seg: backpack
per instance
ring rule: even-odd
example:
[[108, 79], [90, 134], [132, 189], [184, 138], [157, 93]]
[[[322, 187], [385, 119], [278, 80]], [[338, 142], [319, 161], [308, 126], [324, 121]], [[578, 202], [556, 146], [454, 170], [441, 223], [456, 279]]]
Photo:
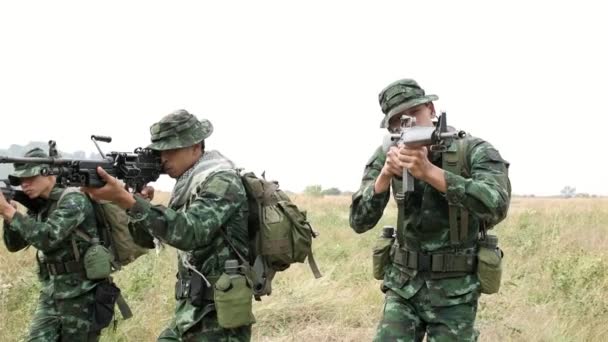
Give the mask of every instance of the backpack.
[[[272, 294], [271, 283], [276, 273], [286, 270], [292, 263], [302, 263], [307, 259], [313, 275], [318, 279], [322, 276], [315, 261], [312, 251], [312, 239], [318, 236], [307, 219], [306, 211], [300, 210], [283, 191], [279, 189], [278, 181], [267, 181], [263, 173], [261, 179], [251, 172], [243, 174], [237, 170], [246, 191], [249, 211], [248, 224], [250, 247], [250, 254], [247, 259], [239, 255], [241, 259], [252, 267], [253, 292], [256, 300], [260, 300], [260, 296]], [[233, 245], [232, 249], [236, 251]]]
[[98, 225], [104, 234], [102, 239], [104, 243], [110, 250], [114, 256], [114, 261], [119, 264], [119, 268], [132, 262], [139, 257], [147, 253], [148, 249], [138, 245], [134, 241], [132, 236], [129, 231], [129, 218], [125, 210], [113, 203], [104, 201], [96, 201], [92, 199], [91, 200], [97, 219]]
[[[113, 203], [106, 201], [96, 201], [87, 195], [93, 207], [95, 213], [100, 239], [103, 245], [110, 250], [113, 257], [113, 265], [116, 270], [132, 262], [139, 257], [147, 253], [147, 249], [135, 243], [130, 233], [128, 224], [129, 218], [125, 210]], [[81, 229], [77, 228], [74, 233], [86, 241], [90, 242], [91, 237]], [[70, 187], [63, 191], [60, 197], [59, 202], [66, 195], [71, 192], [78, 192], [80, 189]]]

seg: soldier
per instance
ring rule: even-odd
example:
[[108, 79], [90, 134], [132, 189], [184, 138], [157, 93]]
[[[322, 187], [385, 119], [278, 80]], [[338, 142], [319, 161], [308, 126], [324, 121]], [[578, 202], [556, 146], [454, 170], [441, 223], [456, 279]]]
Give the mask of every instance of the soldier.
[[[104, 187], [96, 189], [84, 189], [95, 198], [109, 200], [127, 209], [132, 221], [132, 232], [136, 241], [145, 242], [147, 233], [178, 249], [178, 277], [175, 296], [177, 301], [174, 318], [167, 329], [162, 332], [157, 340], [162, 341], [249, 341], [254, 320], [251, 312], [236, 312], [233, 316], [246, 317], [245, 321], [231, 322], [232, 328], [221, 327], [214, 301], [214, 285], [225, 271], [224, 267], [227, 260], [243, 260], [242, 256], [248, 256], [248, 233], [247, 226], [248, 208], [245, 190], [233, 163], [217, 151], [206, 151], [204, 140], [212, 134], [213, 126], [209, 120], [199, 120], [185, 110], [179, 110], [166, 116], [151, 126], [151, 148], [160, 152], [164, 171], [171, 177], [177, 179], [168, 207], [160, 205], [154, 206], [140, 197], [127, 192], [117, 180], [106, 173], [100, 168], [98, 172], [107, 183]], [[147, 247], [153, 247], [148, 238]]]
[[[20, 184], [25, 194], [31, 199], [37, 199], [41, 205], [37, 211], [29, 210], [27, 216], [16, 211], [16, 202], [8, 203], [0, 192], [0, 215], [4, 218], [3, 239], [9, 251], [15, 252], [30, 246], [36, 247], [41, 291], [34, 317], [30, 327], [28, 341], [98, 341], [101, 330], [112, 322], [114, 302], [109, 303], [111, 310], [101, 311], [95, 307], [106, 304], [96, 302], [96, 292], [100, 289], [114, 288], [114, 284], [101, 280], [91, 280], [87, 279], [82, 257], [91, 245], [91, 238], [99, 238], [96, 219], [93, 206], [87, 196], [79, 192], [64, 193], [65, 188], [56, 183], [56, 176], [41, 176], [40, 169], [48, 165], [14, 164], [14, 171], [9, 177], [13, 185]], [[36, 148], [26, 152], [25, 157], [49, 157], [43, 150]], [[79, 236], [88, 236], [87, 240]]]
[[[382, 319], [378, 326], [375, 341], [422, 341], [426, 333], [428, 341], [442, 340], [475, 341], [478, 334], [474, 327], [480, 288], [480, 283], [475, 271], [478, 234], [505, 219], [509, 205], [511, 189], [507, 171], [509, 165], [488, 142], [470, 136], [460, 141], [454, 140], [447, 150], [464, 159], [462, 170], [445, 167], [446, 152], [431, 152], [425, 147], [392, 146], [386, 154], [380, 146], [366, 164], [360, 189], [353, 195], [350, 213], [350, 225], [359, 234], [374, 227], [381, 217], [390, 197], [391, 187], [399, 209], [395, 242], [390, 250], [389, 263], [385, 265], [382, 291], [386, 294]], [[432, 126], [435, 115], [434, 101], [439, 97], [427, 94], [413, 79], [402, 79], [387, 86], [379, 95], [379, 102], [385, 116], [381, 126], [392, 132], [398, 131], [402, 114], [414, 118], [416, 125]], [[415, 178], [414, 191], [401, 196], [402, 186], [401, 179], [404, 167]]]

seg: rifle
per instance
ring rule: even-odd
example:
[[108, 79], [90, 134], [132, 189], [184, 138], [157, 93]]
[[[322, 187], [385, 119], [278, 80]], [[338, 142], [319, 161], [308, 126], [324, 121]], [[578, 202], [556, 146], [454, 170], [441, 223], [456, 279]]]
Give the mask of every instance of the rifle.
[[[448, 130], [446, 112], [443, 112], [435, 126], [415, 126], [415, 119], [404, 114], [401, 118], [401, 124], [399, 132], [387, 134], [384, 138], [383, 145], [383, 151], [387, 152], [391, 146], [397, 146], [401, 144], [411, 147], [429, 146], [430, 151], [437, 152], [445, 152], [453, 139], [460, 139], [466, 137], [466, 132], [453, 130]], [[403, 186], [402, 193], [414, 192], [414, 182], [413, 177], [406, 168], [403, 171]]]
[[151, 149], [138, 147], [132, 152], [112, 152], [104, 155], [96, 141], [111, 142], [111, 137], [91, 135], [92, 139], [103, 159], [97, 160], [64, 159], [59, 158], [56, 147], [56, 141], [49, 140], [49, 158], [28, 157], [14, 158], [0, 155], [0, 163], [30, 164], [45, 165], [39, 173], [44, 176], [57, 176], [57, 183], [67, 186], [101, 187], [106, 183], [98, 176], [97, 167], [101, 167], [110, 175], [125, 182], [125, 186], [136, 192], [140, 192], [145, 187], [147, 183], [156, 181], [162, 172], [162, 166], [159, 153]]
[[18, 202], [24, 206], [28, 209], [34, 211], [38, 211], [44, 204], [44, 199], [40, 198], [31, 199], [21, 190], [11, 185], [9, 179], [0, 179], [0, 183], [4, 183], [4, 186], [0, 186], [0, 189], [2, 194], [9, 203], [12, 200]]

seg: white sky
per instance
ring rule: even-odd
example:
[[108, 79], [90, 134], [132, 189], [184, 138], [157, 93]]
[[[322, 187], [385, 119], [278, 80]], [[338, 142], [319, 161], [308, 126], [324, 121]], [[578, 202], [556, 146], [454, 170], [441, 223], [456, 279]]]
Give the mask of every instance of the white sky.
[[[435, 107], [448, 110], [449, 124], [491, 142], [511, 164], [510, 174], [514, 193], [556, 194], [565, 185], [575, 186], [578, 191], [608, 195], [607, 160], [603, 158], [606, 120], [603, 94], [608, 76], [606, 41], [608, 22], [602, 2], [568, 1], [512, 1], [501, 4], [489, 1], [372, 1], [241, 1], [2, 1], [0, 9], [0, 147], [56, 139], [61, 150], [94, 152], [90, 134], [111, 135], [115, 140], [106, 150], [129, 150], [149, 142], [149, 126], [175, 109], [184, 108], [213, 122], [216, 132], [207, 140], [208, 149], [218, 149], [243, 167], [280, 180], [282, 188], [298, 191], [311, 184], [356, 191], [365, 162], [381, 141], [384, 131], [378, 127], [382, 116], [376, 97], [383, 87], [398, 78], [413, 77], [430, 93], [441, 97]], [[172, 183], [167, 178], [157, 186], [168, 190]]]

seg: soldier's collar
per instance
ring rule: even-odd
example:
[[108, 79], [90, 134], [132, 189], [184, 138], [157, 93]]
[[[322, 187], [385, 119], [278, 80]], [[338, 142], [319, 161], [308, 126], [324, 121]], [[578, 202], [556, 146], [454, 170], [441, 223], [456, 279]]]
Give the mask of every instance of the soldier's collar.
[[65, 189], [65, 188], [59, 185], [55, 185], [51, 191], [49, 195], [49, 199], [54, 201], [58, 201], [60, 199], [61, 195]]

